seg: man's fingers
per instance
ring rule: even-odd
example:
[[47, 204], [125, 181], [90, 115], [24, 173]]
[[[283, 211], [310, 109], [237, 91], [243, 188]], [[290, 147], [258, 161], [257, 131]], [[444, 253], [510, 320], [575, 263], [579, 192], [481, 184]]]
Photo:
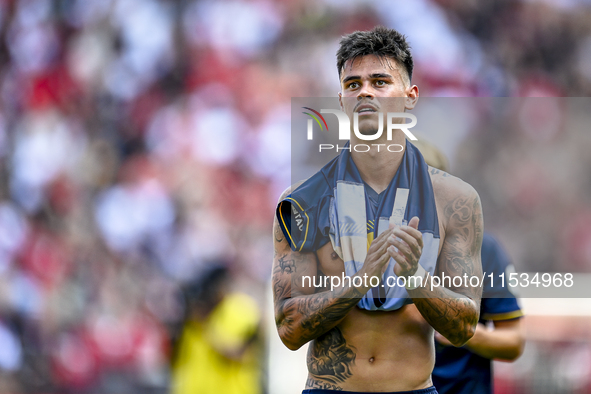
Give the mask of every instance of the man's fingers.
[[389, 237], [388, 242], [391, 245], [396, 247], [400, 253], [404, 254], [407, 258], [409, 258], [413, 255], [413, 251], [409, 245], [405, 242], [401, 240], [395, 238], [395, 235]]
[[388, 251], [388, 255], [394, 259], [396, 263], [394, 270], [397, 275], [399, 275], [405, 272], [412, 270], [411, 264], [408, 261], [406, 257], [399, 252], [395, 250], [393, 246], [390, 246], [387, 251]]
[[409, 226], [401, 226], [394, 229], [393, 228], [393, 233], [397, 236], [403, 239], [402, 235], [407, 234], [409, 235], [416, 240], [417, 244], [421, 247], [423, 246], [423, 240], [422, 233], [416, 229], [413, 228]]
[[372, 243], [370, 248], [368, 251], [368, 257], [370, 260], [377, 261], [380, 265], [384, 263], [389, 260], [390, 256], [388, 254], [387, 250], [390, 245], [387, 241], [387, 234], [383, 237], [379, 237], [375, 239]]
[[420, 219], [416, 216], [414, 216], [410, 221], [408, 224], [408, 226], [414, 228], [412, 229], [418, 230], [418, 226], [419, 222]]
[[422, 247], [422, 233], [416, 229], [413, 228], [409, 226], [402, 226], [394, 230], [394, 232], [402, 232], [406, 233], [410, 235], [418, 241]]
[[368, 251], [368, 254], [370, 254], [386, 245], [388, 237], [392, 234], [393, 229], [388, 229], [380, 234], [378, 237], [373, 240]]
[[[392, 257], [400, 266], [402, 270], [407, 271], [413, 268], [409, 262], [420, 259], [423, 244], [422, 235], [416, 228], [419, 220], [416, 216], [411, 219], [411, 225], [405, 226], [392, 226], [375, 238], [372, 242], [368, 251], [368, 260], [381, 265], [385, 264]], [[398, 250], [390, 247], [395, 246]]]
[[[391, 240], [393, 237], [397, 237], [404, 241], [412, 250], [414, 252], [412, 253], [421, 254], [423, 242], [422, 241], [422, 234], [414, 229], [406, 227], [410, 231], [412, 231], [412, 234], [408, 232], [403, 228], [395, 229], [392, 236], [387, 239]], [[419, 234], [414, 233], [415, 231]]]
[[374, 239], [374, 242], [388, 237], [394, 231], [395, 227], [391, 227], [387, 229], [380, 234], [379, 234], [377, 238]]

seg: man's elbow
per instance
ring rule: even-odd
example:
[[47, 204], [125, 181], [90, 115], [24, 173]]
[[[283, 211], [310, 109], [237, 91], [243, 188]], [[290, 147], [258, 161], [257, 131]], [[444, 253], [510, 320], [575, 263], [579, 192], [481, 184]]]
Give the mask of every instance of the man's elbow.
[[299, 350], [302, 346], [303, 345], [292, 341], [290, 341], [286, 340], [282, 338], [282, 341], [283, 343], [289, 350], [294, 351]]
[[456, 347], [460, 347], [464, 345], [474, 336], [476, 329], [476, 324], [467, 324], [465, 328], [461, 330], [452, 338], [447, 339]]
[[508, 362], [513, 362], [517, 360], [522, 354], [524, 350], [525, 344], [525, 339], [521, 334], [516, 340], [516, 341], [515, 345], [511, 347], [502, 360]]
[[506, 357], [498, 358], [499, 361], [512, 362], [516, 361], [521, 355], [521, 352], [519, 351], [511, 351], [506, 354]]
[[282, 342], [289, 350], [294, 351], [298, 350], [302, 347], [304, 343], [292, 340], [283, 335], [280, 335], [281, 340]]
[[460, 347], [464, 345], [475, 335], [478, 324], [479, 312], [479, 307], [469, 312], [464, 321], [465, 322], [454, 337], [454, 340], [448, 338], [453, 345], [457, 347]]
[[295, 351], [301, 348], [304, 344], [304, 342], [299, 341], [291, 335], [288, 334], [285, 329], [283, 329], [279, 328], [278, 332], [280, 338], [282, 342], [289, 350], [294, 351]]

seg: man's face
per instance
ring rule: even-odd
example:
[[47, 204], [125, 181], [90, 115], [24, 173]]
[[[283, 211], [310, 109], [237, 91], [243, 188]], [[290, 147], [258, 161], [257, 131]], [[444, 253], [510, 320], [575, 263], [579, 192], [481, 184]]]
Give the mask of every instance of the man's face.
[[375, 134], [379, 124], [378, 112], [382, 113], [385, 128], [387, 112], [403, 112], [407, 109], [412, 109], [418, 97], [418, 88], [409, 84], [407, 75], [402, 65], [390, 58], [380, 58], [374, 55], [367, 55], [346, 62], [341, 73], [341, 90], [339, 97], [342, 109], [350, 118], [353, 126], [354, 113], [358, 113], [360, 133], [368, 135]]

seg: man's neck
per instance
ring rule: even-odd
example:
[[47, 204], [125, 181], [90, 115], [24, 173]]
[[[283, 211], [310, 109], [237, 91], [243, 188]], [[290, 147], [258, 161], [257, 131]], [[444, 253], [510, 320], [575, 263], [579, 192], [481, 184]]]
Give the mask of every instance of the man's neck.
[[[387, 150], [388, 145], [397, 144], [401, 145], [406, 148], [406, 141], [403, 133], [395, 133], [392, 141], [382, 141], [380, 140], [370, 143], [351, 138], [351, 145], [363, 143], [370, 145], [371, 149], [367, 152], [358, 152], [351, 149], [351, 156], [364, 182], [378, 193], [386, 190], [397, 171], [404, 155], [404, 150], [400, 152], [391, 152]], [[371, 144], [382, 144], [377, 152], [377, 146]], [[400, 147], [393, 147], [393, 151]]]

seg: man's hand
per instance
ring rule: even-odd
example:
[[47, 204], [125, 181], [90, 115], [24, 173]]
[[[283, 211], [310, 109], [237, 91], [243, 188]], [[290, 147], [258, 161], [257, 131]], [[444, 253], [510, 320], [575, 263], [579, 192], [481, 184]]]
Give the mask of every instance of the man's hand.
[[394, 259], [397, 263], [394, 268], [394, 273], [398, 276], [407, 278], [415, 274], [418, 267], [418, 263], [422, 253], [423, 244], [422, 233], [418, 230], [419, 218], [415, 216], [410, 221], [408, 226], [397, 226], [391, 227], [392, 233], [388, 238], [388, 255]]
[[[376, 276], [381, 277], [385, 270], [390, 259], [391, 255], [389, 251], [390, 244], [389, 240], [393, 236], [395, 228], [389, 228], [383, 232], [376, 238], [372, 242], [366, 256], [362, 269], [356, 274], [362, 277], [365, 273], [369, 276]], [[368, 288], [364, 290], [370, 290]]]

